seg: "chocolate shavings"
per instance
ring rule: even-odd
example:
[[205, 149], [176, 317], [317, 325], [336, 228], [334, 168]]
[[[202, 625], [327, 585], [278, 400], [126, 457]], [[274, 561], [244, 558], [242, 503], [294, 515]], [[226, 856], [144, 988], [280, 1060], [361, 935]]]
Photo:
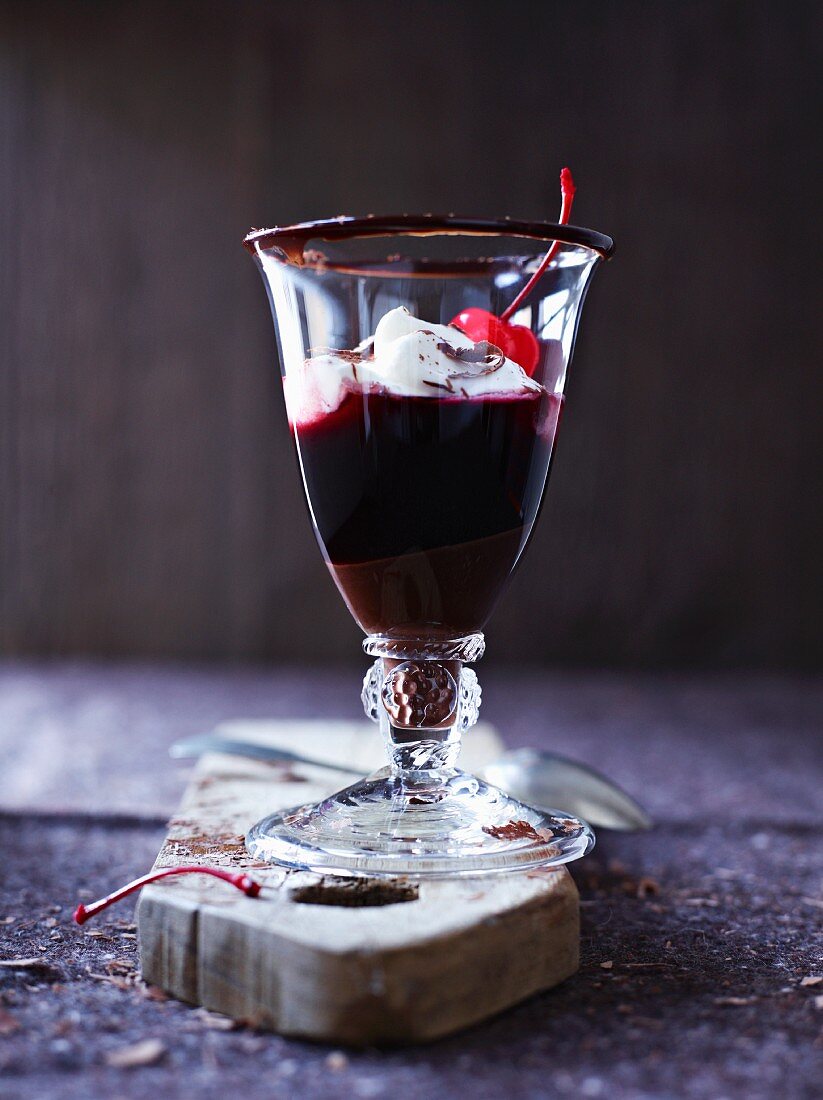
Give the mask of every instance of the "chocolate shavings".
[[479, 342], [474, 347], [457, 349], [444, 340], [439, 340], [436, 346], [445, 356], [455, 362], [465, 365], [476, 365], [482, 369], [452, 374], [452, 378], [471, 378], [493, 373], [501, 368], [505, 361], [505, 356], [500, 348], [486, 341]]
[[363, 356], [360, 351], [356, 349], [352, 350], [344, 349], [341, 350], [327, 347], [318, 347], [314, 348], [310, 348], [308, 352], [310, 359], [322, 355], [331, 355], [339, 358], [348, 363], [356, 364], [362, 362]]

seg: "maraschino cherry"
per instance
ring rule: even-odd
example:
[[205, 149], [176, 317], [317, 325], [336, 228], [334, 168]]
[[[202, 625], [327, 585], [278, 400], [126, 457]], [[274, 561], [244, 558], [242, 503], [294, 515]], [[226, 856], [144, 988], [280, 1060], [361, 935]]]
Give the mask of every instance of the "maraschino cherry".
[[[528, 375], [532, 375], [539, 361], [540, 349], [536, 336], [530, 329], [522, 325], [513, 325], [508, 320], [528, 296], [554, 257], [560, 246], [560, 242], [554, 241], [537, 270], [525, 286], [499, 317], [484, 309], [473, 307], [461, 311], [450, 323], [474, 341], [486, 341], [497, 346], [510, 359], [522, 366]], [[567, 224], [571, 211], [575, 192], [575, 187], [570, 169], [565, 166], [560, 172], [561, 202], [560, 225]]]

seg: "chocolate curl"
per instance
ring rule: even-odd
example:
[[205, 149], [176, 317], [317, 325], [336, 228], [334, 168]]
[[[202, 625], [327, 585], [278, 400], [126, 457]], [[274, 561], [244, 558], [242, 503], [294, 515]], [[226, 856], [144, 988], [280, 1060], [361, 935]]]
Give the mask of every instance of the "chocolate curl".
[[469, 349], [455, 348], [446, 341], [438, 341], [436, 346], [445, 356], [455, 362], [465, 365], [478, 364], [484, 369], [452, 374], [452, 378], [471, 378], [490, 374], [501, 368], [505, 361], [505, 355], [499, 347], [486, 341], [481, 341]]

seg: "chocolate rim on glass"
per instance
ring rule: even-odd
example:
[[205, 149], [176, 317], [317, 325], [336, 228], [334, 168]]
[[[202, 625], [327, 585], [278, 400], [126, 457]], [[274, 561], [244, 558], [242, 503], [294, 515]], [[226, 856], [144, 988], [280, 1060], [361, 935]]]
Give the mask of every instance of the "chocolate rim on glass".
[[264, 278], [275, 323], [288, 415], [314, 530], [333, 580], [365, 636], [364, 651], [375, 659], [363, 683], [365, 713], [379, 725], [387, 747], [388, 766], [322, 801], [271, 814], [250, 829], [246, 846], [254, 858], [313, 871], [348, 874], [472, 875], [567, 862], [587, 853], [595, 841], [590, 827], [570, 814], [529, 807], [457, 767], [461, 737], [477, 720], [481, 692], [471, 664], [485, 651], [483, 630], [529, 539], [545, 490], [580, 311], [593, 271], [614, 247], [609, 236], [562, 224], [405, 215], [396, 217], [339, 218], [249, 233], [245, 241]]

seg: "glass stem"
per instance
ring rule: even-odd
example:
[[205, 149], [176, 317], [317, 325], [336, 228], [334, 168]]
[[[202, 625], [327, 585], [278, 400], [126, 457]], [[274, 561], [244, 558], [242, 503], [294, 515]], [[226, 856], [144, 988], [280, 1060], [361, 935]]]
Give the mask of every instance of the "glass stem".
[[[438, 662], [416, 662], [411, 672], [402, 672], [407, 663], [383, 657], [382, 666], [384, 680], [383, 699], [389, 704], [380, 707], [380, 727], [385, 741], [391, 772], [406, 785], [427, 785], [438, 776], [454, 773], [461, 746], [462, 731], [460, 719], [459, 691], [462, 663], [458, 661]], [[436, 677], [447, 684], [440, 691], [451, 711], [443, 720], [423, 728], [404, 723], [406, 700], [414, 701], [425, 690], [424, 698], [432, 698], [439, 689], [431, 686]], [[447, 698], [450, 691], [454, 699]]]

